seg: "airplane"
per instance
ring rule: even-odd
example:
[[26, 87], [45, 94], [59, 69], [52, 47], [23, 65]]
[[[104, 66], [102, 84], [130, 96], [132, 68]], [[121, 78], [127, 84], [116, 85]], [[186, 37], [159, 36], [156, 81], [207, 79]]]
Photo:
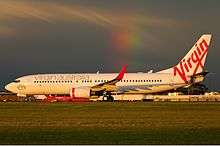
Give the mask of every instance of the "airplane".
[[151, 94], [175, 90], [179, 88], [188, 87], [194, 84], [199, 83], [203, 81], [207, 73], [204, 68], [206, 58], [212, 35], [210, 34], [203, 34], [200, 38], [193, 46], [189, 52], [182, 58], [178, 64], [172, 67], [158, 72], [142, 73], [126, 73], [127, 65], [123, 66], [121, 70], [118, 74], [114, 73], [93, 73], [71, 74], [43, 74], [29, 75], [18, 78], [12, 82], [5, 86], [5, 89], [20, 96], [24, 97], [38, 95], [44, 95], [48, 97], [48, 99], [67, 100], [78, 98], [94, 98], [101, 97], [105, 101], [114, 101], [113, 95], [122, 94]]

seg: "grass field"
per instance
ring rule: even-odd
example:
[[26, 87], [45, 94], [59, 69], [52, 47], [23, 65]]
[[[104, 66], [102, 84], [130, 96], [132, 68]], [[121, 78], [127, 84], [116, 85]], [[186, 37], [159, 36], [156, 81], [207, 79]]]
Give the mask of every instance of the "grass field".
[[120, 103], [116, 102], [112, 103], [106, 103], [99, 102], [95, 103], [0, 103], [0, 144], [220, 144], [220, 103], [152, 103], [137, 102], [131, 103]]

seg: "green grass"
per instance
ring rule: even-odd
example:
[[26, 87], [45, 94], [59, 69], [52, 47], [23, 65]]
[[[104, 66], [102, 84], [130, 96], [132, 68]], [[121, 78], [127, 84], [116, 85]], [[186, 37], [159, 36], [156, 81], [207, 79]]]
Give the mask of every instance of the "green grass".
[[220, 103], [168, 103], [145, 103], [141, 102], [131, 103], [102, 103], [99, 102], [95, 103], [0, 103], [0, 144], [220, 144]]

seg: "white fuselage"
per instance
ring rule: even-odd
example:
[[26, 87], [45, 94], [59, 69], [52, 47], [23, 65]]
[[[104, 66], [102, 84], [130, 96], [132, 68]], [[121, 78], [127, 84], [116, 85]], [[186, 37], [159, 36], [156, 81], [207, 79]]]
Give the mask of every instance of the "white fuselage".
[[[19, 78], [6, 86], [6, 89], [17, 94], [21, 96], [32, 95], [49, 95], [53, 94], [58, 95], [69, 95], [72, 88], [86, 87], [90, 87], [104, 83], [113, 79], [118, 75], [114, 73], [105, 73], [103, 74], [48, 74], [30, 75]], [[119, 93], [123, 91], [127, 93], [150, 93], [161, 92], [181, 87], [187, 85], [183, 81], [175, 77], [171, 74], [159, 73], [125, 73], [124, 78], [116, 84]], [[132, 89], [136, 88], [138, 90], [129, 90], [132, 86]], [[148, 87], [145, 90], [144, 87]]]
[[206, 57], [208, 53], [208, 48], [210, 44], [211, 38], [211, 34], [203, 34], [200, 38], [192, 47], [188, 53], [182, 58], [178, 64], [170, 68], [160, 71], [156, 73], [126, 73], [127, 66], [124, 66], [118, 74], [112, 73], [98, 74], [47, 74], [31, 75], [22, 77], [17, 79], [13, 82], [7, 85], [5, 88], [10, 91], [20, 96], [33, 95], [69, 95], [72, 97], [89, 97], [93, 94], [100, 96], [100, 93], [95, 92], [102, 92], [103, 97], [107, 97], [110, 101], [113, 98], [108, 95], [114, 94], [137, 93], [142, 93], [147, 94], [167, 91], [181, 87], [189, 86], [196, 83], [203, 81], [204, 77], [204, 68]]

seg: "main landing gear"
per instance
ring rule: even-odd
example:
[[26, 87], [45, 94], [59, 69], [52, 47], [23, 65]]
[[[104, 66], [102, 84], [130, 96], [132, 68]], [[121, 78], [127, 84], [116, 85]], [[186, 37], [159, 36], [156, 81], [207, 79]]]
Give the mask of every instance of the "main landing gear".
[[110, 94], [104, 93], [103, 96], [103, 101], [113, 102], [114, 101], [114, 97]]

